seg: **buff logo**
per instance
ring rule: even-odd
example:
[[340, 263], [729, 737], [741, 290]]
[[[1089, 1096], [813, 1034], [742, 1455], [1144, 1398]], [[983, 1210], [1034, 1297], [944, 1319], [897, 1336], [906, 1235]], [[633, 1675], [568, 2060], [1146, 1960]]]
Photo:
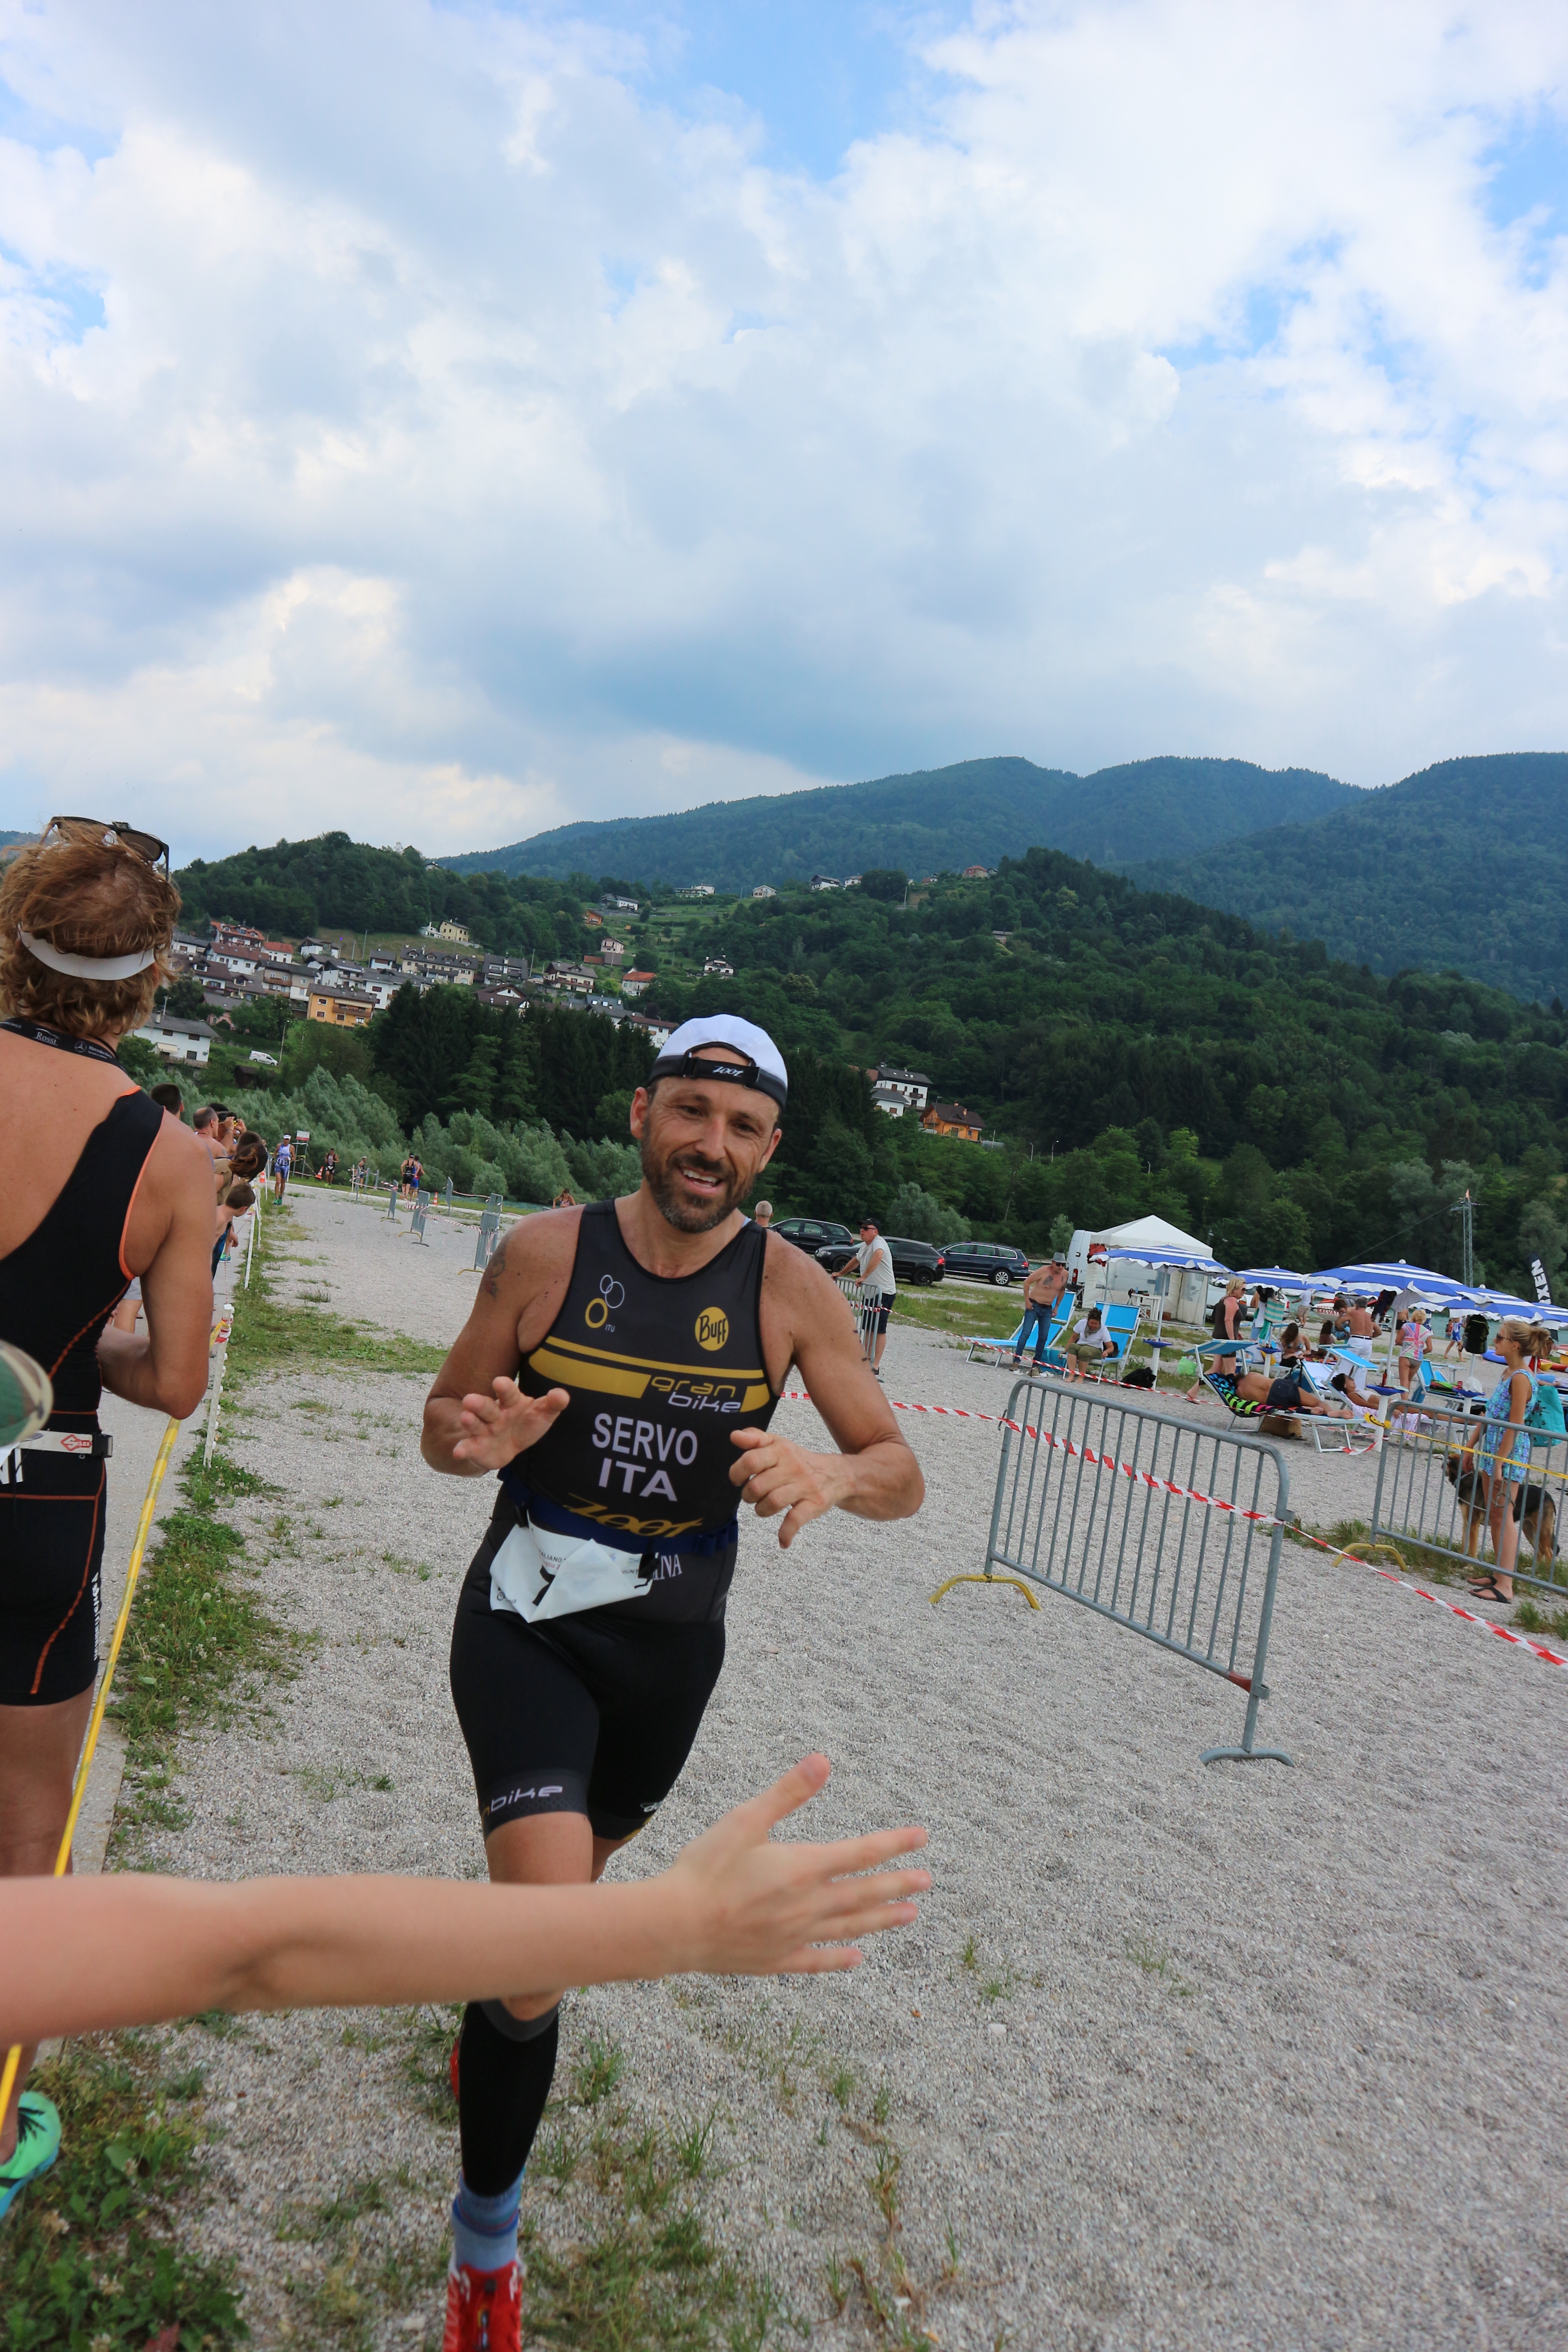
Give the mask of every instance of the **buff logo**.
[[695, 1334], [698, 1344], [705, 1349], [710, 1351], [721, 1349], [728, 1339], [730, 1328], [727, 1314], [717, 1308], [701, 1310], [696, 1321]]

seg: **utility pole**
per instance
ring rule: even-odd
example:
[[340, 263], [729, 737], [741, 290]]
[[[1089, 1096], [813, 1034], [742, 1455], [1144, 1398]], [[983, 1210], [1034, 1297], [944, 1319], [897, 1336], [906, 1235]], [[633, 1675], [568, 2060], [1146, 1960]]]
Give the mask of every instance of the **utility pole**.
[[1473, 1287], [1473, 1203], [1468, 1188], [1461, 1202], [1454, 1206], [1450, 1213], [1459, 1217], [1461, 1222], [1462, 1281], [1467, 1287]]

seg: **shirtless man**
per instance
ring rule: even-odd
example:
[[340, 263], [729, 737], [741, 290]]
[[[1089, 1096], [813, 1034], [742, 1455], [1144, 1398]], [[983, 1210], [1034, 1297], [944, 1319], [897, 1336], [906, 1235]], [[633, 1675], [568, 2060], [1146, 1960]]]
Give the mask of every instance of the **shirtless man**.
[[[465, 1476], [501, 1475], [496, 1511], [459, 1597], [450, 1664], [453, 1695], [471, 1759], [491, 1879], [520, 1884], [586, 1884], [658, 1808], [684, 1766], [723, 1663], [725, 1601], [736, 1563], [739, 1504], [779, 1520], [782, 1549], [830, 1507], [884, 1521], [911, 1515], [923, 1500], [922, 1476], [864, 1359], [849, 1307], [820, 1265], [743, 1216], [741, 1204], [776, 1150], [788, 1083], [782, 1056], [764, 1031], [731, 1015], [689, 1021], [669, 1038], [630, 1110], [644, 1171], [637, 1192], [615, 1202], [539, 1213], [510, 1228], [426, 1404], [423, 1452], [432, 1469]], [[516, 2233], [522, 2172], [554, 2074], [560, 1992], [468, 2007], [455, 2056], [462, 2151], [445, 2342], [448, 2352], [519, 2352], [521, 2317]], [[791, 1367], [797, 1366], [838, 1451], [818, 1454], [773, 1434], [768, 1427]]]
[[1033, 1368], [1039, 1371], [1056, 1306], [1068, 1287], [1070, 1280], [1065, 1254], [1059, 1252], [1029, 1273], [1024, 1289], [1024, 1314], [1018, 1340], [1010, 1362], [1012, 1370], [1021, 1369], [1023, 1353], [1034, 1339]]

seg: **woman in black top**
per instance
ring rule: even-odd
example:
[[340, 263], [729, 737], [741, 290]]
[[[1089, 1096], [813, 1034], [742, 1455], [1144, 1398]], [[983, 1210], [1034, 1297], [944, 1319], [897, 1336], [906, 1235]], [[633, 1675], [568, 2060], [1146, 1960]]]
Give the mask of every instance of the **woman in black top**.
[[[93, 1692], [108, 1450], [97, 1423], [101, 1387], [163, 1412], [190, 1413], [205, 1390], [211, 1307], [212, 1172], [205, 1147], [128, 1078], [112, 1047], [150, 1013], [179, 903], [162, 845], [119, 826], [61, 819], [10, 861], [0, 893], [0, 1336], [42, 1364], [53, 1385], [54, 1409], [46, 1431], [0, 1460], [0, 1876], [45, 1874], [53, 1868]], [[58, 2147], [58, 2124], [47, 2103], [30, 2093], [0, 2120], [0, 2212]], [[105, 1328], [134, 1276], [142, 1278], [148, 1328], [142, 1336]]]

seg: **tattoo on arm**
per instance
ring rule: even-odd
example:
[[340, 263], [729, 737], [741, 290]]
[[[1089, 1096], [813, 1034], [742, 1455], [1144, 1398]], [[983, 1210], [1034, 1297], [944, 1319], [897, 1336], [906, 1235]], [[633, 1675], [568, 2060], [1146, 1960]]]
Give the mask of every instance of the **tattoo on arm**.
[[510, 1234], [500, 1240], [490, 1260], [484, 1280], [484, 1288], [489, 1297], [499, 1299], [500, 1289], [500, 1277], [505, 1269], [505, 1261]]

